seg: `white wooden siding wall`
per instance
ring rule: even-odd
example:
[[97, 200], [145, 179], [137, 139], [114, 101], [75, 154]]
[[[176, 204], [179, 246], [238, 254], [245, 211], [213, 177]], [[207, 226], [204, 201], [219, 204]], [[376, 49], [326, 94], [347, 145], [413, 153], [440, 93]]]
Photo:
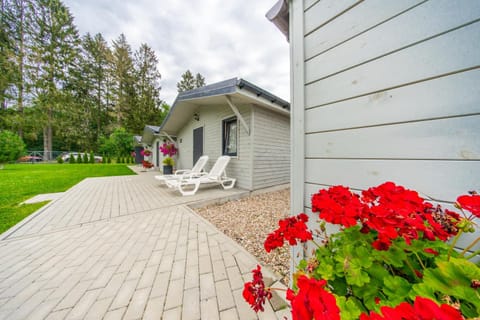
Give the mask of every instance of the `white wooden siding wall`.
[[253, 139], [254, 143], [253, 172], [253, 185], [254, 189], [258, 189], [283, 184], [289, 183], [290, 179], [290, 121], [289, 117], [270, 112], [257, 106], [254, 110], [254, 122]]
[[[207, 106], [203, 106], [198, 109], [198, 113], [200, 117], [200, 121], [191, 120], [182, 130], [177, 137], [182, 139], [179, 160], [180, 164], [184, 167], [191, 167], [193, 160], [193, 129], [204, 126], [204, 154], [209, 156], [209, 160], [205, 168], [208, 172], [222, 153], [222, 121], [235, 115], [228, 105]], [[240, 123], [237, 124], [238, 134], [237, 158], [233, 156], [226, 169], [228, 176], [237, 179], [236, 186], [240, 188], [251, 190], [252, 185], [251, 168], [251, 137], [247, 135]], [[251, 126], [251, 106], [238, 105], [239, 111], [249, 126]]]
[[[443, 203], [454, 201], [457, 196], [471, 190], [480, 190], [480, 1], [474, 0], [457, 1], [375, 0], [364, 1], [342, 0], [303, 0], [303, 15], [294, 12], [291, 22], [292, 34], [299, 36], [298, 27], [303, 29], [303, 39], [292, 38], [292, 60], [303, 58], [303, 64], [292, 64], [294, 80], [296, 74], [304, 74], [303, 91], [293, 82], [293, 112], [303, 112], [304, 123], [292, 123], [305, 126], [294, 130], [304, 130], [303, 140], [296, 134], [293, 143], [305, 144], [304, 207], [309, 211], [311, 195], [320, 188], [341, 184], [360, 190], [390, 180], [416, 190]], [[295, 103], [304, 100], [302, 111]]]

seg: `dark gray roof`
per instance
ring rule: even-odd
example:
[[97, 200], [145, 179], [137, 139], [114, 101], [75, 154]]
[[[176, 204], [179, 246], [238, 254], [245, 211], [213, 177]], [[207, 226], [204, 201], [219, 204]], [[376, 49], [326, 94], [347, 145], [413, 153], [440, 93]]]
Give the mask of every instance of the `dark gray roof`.
[[160, 132], [160, 127], [158, 126], [146, 125], [145, 128], [147, 128], [152, 131], [152, 132], [156, 134]]
[[202, 87], [187, 91], [179, 93], [176, 100], [175, 100], [174, 104], [178, 101], [187, 100], [204, 97], [229, 94], [236, 92], [237, 88], [246, 90], [251, 92], [257, 95], [257, 97], [262, 97], [268, 100], [273, 103], [275, 103], [285, 109], [290, 110], [290, 104], [286, 101], [272, 94], [249, 82], [243, 79], [232, 78], [232, 79], [227, 80], [208, 85]]

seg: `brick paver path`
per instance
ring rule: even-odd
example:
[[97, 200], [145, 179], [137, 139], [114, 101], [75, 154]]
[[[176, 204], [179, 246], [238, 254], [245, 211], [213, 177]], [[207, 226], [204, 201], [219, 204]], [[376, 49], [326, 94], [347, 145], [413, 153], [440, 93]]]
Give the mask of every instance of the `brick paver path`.
[[[193, 212], [185, 204], [223, 197], [236, 197], [244, 192], [237, 189], [227, 191], [220, 188], [201, 190], [194, 197], [182, 197], [157, 183], [149, 171], [136, 176], [129, 176], [87, 179], [77, 185], [12, 230], [1, 235], [0, 248], [0, 319], [257, 319], [256, 315], [242, 299], [243, 282], [251, 278], [250, 271], [258, 262], [240, 246]], [[261, 319], [278, 319], [287, 314], [286, 310], [275, 312], [268, 304], [265, 313], [259, 315]]]

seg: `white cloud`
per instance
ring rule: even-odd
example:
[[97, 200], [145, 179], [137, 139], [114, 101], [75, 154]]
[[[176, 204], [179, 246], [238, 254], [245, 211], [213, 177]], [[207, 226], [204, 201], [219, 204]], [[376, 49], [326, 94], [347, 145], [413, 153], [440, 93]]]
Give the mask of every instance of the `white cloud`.
[[64, 0], [65, 4], [69, 7], [81, 34], [88, 32], [92, 34], [101, 33], [110, 43], [123, 32], [134, 52], [141, 43], [146, 43], [154, 49], [159, 60], [158, 68], [162, 76], [162, 86], [161, 97], [169, 104], [173, 103], [177, 93], [176, 84], [185, 70], [190, 69], [194, 74], [198, 72], [205, 76], [207, 84], [235, 77], [241, 77], [287, 100], [289, 99], [289, 45], [279, 30], [265, 18], [265, 14], [274, 4], [276, 0], [208, 0], [198, 1], [176, 0], [172, 1], [136, 0], [115, 1], [111, 0]]

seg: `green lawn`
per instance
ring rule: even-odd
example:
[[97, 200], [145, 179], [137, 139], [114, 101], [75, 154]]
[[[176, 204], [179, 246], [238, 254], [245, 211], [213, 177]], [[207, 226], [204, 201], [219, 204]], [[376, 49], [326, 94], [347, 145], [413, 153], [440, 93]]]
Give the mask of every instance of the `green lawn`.
[[61, 192], [65, 191], [87, 177], [115, 176], [122, 175], [130, 175], [135, 174], [124, 164], [108, 164], [104, 165], [100, 164], [14, 164], [10, 165], [5, 165], [4, 169], [0, 171], [0, 234], [47, 203], [48, 202], [24, 205], [20, 205], [20, 203], [38, 194]]

